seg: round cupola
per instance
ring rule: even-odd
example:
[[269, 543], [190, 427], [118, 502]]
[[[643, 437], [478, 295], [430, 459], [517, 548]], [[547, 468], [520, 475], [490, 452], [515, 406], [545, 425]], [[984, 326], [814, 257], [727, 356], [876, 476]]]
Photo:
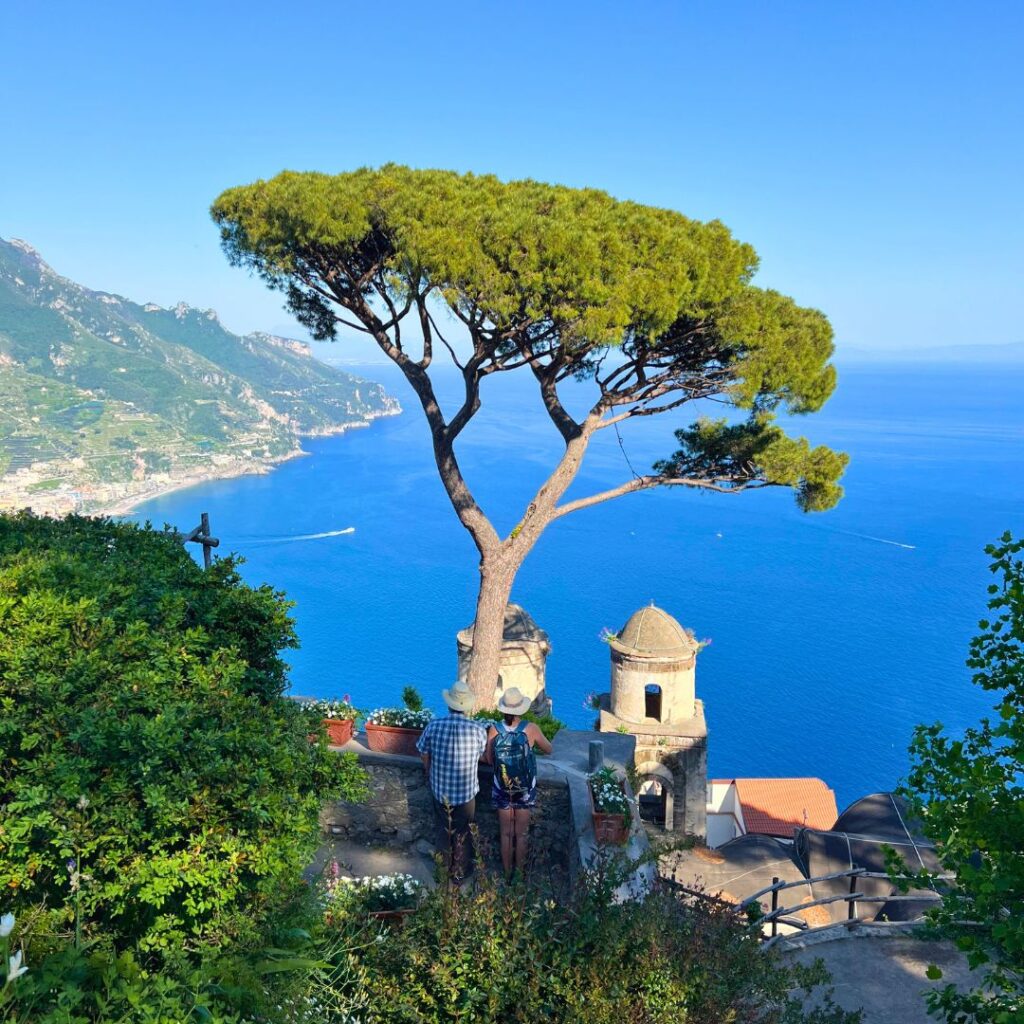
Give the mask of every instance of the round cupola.
[[619, 632], [608, 640], [611, 651], [611, 680], [610, 709], [612, 714], [623, 721], [637, 724], [650, 723], [671, 723], [691, 719], [695, 713], [695, 664], [699, 646], [692, 632], [683, 627], [677, 620], [653, 603], [634, 612]]

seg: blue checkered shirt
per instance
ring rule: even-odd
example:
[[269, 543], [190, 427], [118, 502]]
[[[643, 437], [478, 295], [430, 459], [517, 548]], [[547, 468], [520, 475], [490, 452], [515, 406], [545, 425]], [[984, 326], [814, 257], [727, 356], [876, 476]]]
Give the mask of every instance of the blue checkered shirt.
[[430, 755], [429, 782], [434, 796], [439, 802], [457, 806], [474, 798], [479, 791], [478, 776], [478, 763], [486, 748], [487, 734], [485, 726], [461, 713], [453, 712], [445, 717], [431, 720], [416, 743], [419, 751]]

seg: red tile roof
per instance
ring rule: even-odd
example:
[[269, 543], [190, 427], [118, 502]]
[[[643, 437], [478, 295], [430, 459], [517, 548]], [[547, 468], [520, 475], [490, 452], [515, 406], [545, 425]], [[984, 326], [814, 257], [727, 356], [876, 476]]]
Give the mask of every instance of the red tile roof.
[[791, 838], [795, 827], [803, 826], [824, 830], [832, 829], [838, 816], [835, 794], [820, 778], [760, 778], [738, 779], [733, 780], [742, 809], [746, 832]]

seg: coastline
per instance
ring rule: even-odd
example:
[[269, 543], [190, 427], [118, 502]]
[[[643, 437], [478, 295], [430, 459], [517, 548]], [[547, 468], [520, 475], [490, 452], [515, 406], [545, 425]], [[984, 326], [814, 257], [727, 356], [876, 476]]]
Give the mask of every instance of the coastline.
[[[36, 507], [37, 513], [59, 517], [71, 514], [125, 518], [134, 515], [138, 506], [157, 498], [213, 481], [230, 479], [250, 475], [266, 475], [283, 463], [311, 454], [302, 447], [302, 438], [324, 438], [339, 435], [351, 430], [370, 427], [376, 419], [402, 414], [402, 408], [395, 401], [394, 406], [366, 414], [364, 419], [317, 430], [297, 433], [297, 447], [281, 455], [258, 460], [250, 459], [230, 462], [219, 466], [212, 463], [185, 475], [163, 480], [124, 481], [123, 486], [130, 491], [115, 498], [94, 504], [85, 499], [72, 504], [65, 498], [59, 506], [45, 501], [14, 503], [10, 507]], [[130, 490], [134, 482], [140, 485], [137, 490]]]
[[363, 420], [320, 430], [301, 433], [297, 435], [300, 440], [299, 447], [287, 453], [256, 462], [246, 463], [217, 470], [213, 466], [204, 472], [190, 475], [133, 495], [126, 495], [123, 499], [91, 509], [81, 514], [116, 518], [132, 516], [139, 505], [158, 498], [216, 480], [226, 480], [251, 475], [267, 475], [282, 464], [297, 458], [308, 457], [311, 453], [301, 447], [301, 438], [321, 438], [337, 436], [352, 430], [370, 427], [375, 420], [401, 414], [403, 410], [396, 404], [396, 408], [370, 413]]
[[279, 465], [293, 459], [311, 454], [300, 447], [281, 456], [234, 467], [226, 467], [221, 471], [214, 471], [192, 474], [139, 493], [127, 496], [113, 503], [85, 510], [82, 514], [115, 518], [130, 517], [138, 506], [152, 500], [205, 483], [218, 480], [226, 480], [251, 475], [267, 475]]

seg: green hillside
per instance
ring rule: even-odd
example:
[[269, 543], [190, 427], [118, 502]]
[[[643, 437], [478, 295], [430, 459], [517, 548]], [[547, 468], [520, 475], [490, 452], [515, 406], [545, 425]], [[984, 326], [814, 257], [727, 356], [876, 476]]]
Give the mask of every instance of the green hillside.
[[334, 432], [399, 410], [380, 385], [350, 376], [313, 358], [305, 344], [260, 333], [240, 337], [223, 328], [215, 314], [180, 304], [173, 309], [138, 304], [117, 295], [93, 291], [57, 275], [29, 245], [0, 239], [0, 508], [28, 504], [45, 511], [105, 508], [203, 477], [261, 470], [273, 461], [298, 452], [301, 435]]

